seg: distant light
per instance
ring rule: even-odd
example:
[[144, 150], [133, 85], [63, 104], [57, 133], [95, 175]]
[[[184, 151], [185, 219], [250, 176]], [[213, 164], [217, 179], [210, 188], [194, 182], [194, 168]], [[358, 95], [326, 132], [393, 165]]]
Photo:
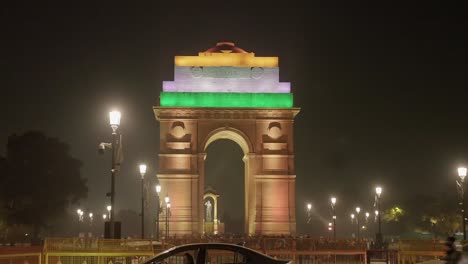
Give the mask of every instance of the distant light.
[[332, 197], [331, 200], [332, 205], [335, 205], [337, 200], [336, 197]]
[[80, 215], [81, 213], [81, 209], [77, 209], [77, 214]]
[[375, 215], [378, 215], [379, 213], [379, 211], [377, 210], [375, 210]]
[[112, 208], [109, 204], [107, 207], [108, 212], [109, 210], [110, 212]]
[[93, 213], [89, 213], [89, 217], [92, 218], [93, 217]]
[[103, 214], [102, 216], [104, 220], [107, 218], [107, 214]]
[[332, 223], [330, 222], [329, 221], [328, 226], [332, 226]]
[[459, 176], [462, 180], [463, 181], [467, 174], [467, 168], [465, 167], [459, 167], [458, 170], [458, 174]]
[[112, 126], [116, 126], [117, 128], [120, 124], [121, 114], [119, 111], [111, 111], [109, 114], [110, 120], [110, 125]]
[[166, 205], [169, 210], [171, 207], [171, 203], [167, 203], [167, 205]]
[[376, 187], [375, 191], [376, 189], [376, 193], [380, 198], [380, 196], [382, 192], [382, 188], [380, 187]]
[[144, 164], [140, 164], [139, 166], [139, 170], [142, 177], [143, 178], [146, 172], [147, 168], [148, 167]]
[[356, 215], [352, 214], [350, 215], [353, 220], [355, 217], [355, 216]]
[[166, 194], [165, 200], [166, 204], [169, 204], [170, 200], [169, 196], [167, 195]]
[[158, 183], [156, 186], [156, 191], [158, 194], [158, 196], [161, 191], [161, 187]]
[[356, 207], [356, 211], [359, 215], [361, 209], [359, 208], [361, 207]]
[[312, 204], [310, 203], [307, 204], [307, 209], [310, 210], [311, 210], [312, 206]]
[[366, 212], [365, 214], [366, 218], [369, 217], [370, 213], [369, 215], [369, 212]]

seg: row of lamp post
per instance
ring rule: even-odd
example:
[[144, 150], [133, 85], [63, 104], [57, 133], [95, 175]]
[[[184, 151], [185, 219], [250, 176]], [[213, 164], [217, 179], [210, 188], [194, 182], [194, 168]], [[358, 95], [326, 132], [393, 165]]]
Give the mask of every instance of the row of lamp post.
[[[115, 198], [115, 177], [121, 162], [121, 141], [121, 136], [118, 129], [120, 125], [121, 113], [117, 111], [113, 111], [109, 113], [109, 119], [112, 130], [112, 143], [101, 143], [99, 146], [99, 150], [103, 152], [106, 148], [110, 148], [112, 151], [111, 176], [111, 187], [109, 195], [111, 204], [107, 208], [109, 213], [108, 216], [103, 215], [103, 219], [109, 218], [110, 230], [109, 238], [117, 238], [114, 230], [115, 222], [114, 210]], [[147, 166], [144, 164], [139, 165], [139, 170], [141, 177], [141, 238], [144, 238], [145, 231], [144, 230], [144, 224], [145, 214], [144, 210], [145, 206], [144, 179], [147, 170]], [[158, 182], [156, 186], [157, 200], [156, 227], [156, 239], [159, 239], [159, 231], [160, 213], [162, 213], [160, 198], [161, 187]], [[171, 206], [169, 196], [165, 196], [166, 208], [166, 219], [165, 221], [166, 237], [169, 237], [169, 218], [171, 214]]]
[[[144, 180], [144, 176], [147, 170], [147, 166], [144, 164], [140, 164], [139, 169], [141, 177], [141, 237], [143, 240], [145, 232], [144, 230], [145, 220], [145, 195]], [[155, 187], [156, 193], [156, 218], [155, 229], [156, 233], [155, 235], [157, 240], [159, 240], [160, 234], [160, 215], [162, 212], [162, 208], [160, 198], [161, 186], [158, 182]], [[165, 236], [168, 237], [169, 235], [169, 218], [171, 214], [171, 206], [170, 199], [167, 194], [164, 200], [166, 205], [165, 224]]]
[[[379, 185], [375, 190], [376, 198], [376, 202], [377, 210], [374, 210], [378, 220], [378, 230], [376, 234], [376, 241], [377, 246], [381, 246], [383, 241], [382, 239], [381, 226], [381, 215], [380, 200], [382, 192], [382, 189]], [[331, 204], [332, 214], [332, 218], [333, 222], [328, 224], [328, 228], [330, 231], [333, 230], [333, 239], [336, 240], [336, 219], [337, 219], [335, 207], [336, 207], [337, 199], [335, 196], [330, 199]], [[353, 222], [356, 218], [357, 226], [357, 239], [360, 240], [360, 231], [361, 227], [359, 221], [359, 215], [361, 211], [361, 207], [355, 207], [356, 215], [353, 213], [350, 215]], [[312, 215], [311, 216], [312, 204], [307, 202], [307, 223], [310, 223]], [[365, 214], [366, 218], [366, 223], [370, 215], [367, 211]], [[466, 171], [465, 174], [466, 176]]]

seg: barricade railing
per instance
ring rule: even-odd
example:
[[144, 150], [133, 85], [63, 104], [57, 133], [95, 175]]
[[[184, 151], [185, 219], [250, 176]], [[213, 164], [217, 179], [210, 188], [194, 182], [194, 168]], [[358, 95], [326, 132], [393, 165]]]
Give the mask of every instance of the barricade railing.
[[0, 249], [0, 264], [42, 264], [42, 246], [2, 246]]
[[44, 241], [43, 247], [0, 247], [0, 264], [118, 264], [134, 264], [154, 255], [173, 246], [191, 243], [218, 242], [240, 244], [274, 257], [294, 260], [297, 263], [369, 263], [373, 261], [383, 262], [392, 264], [397, 263], [415, 263], [428, 260], [440, 259], [445, 253], [444, 240], [401, 240], [389, 245], [389, 250], [368, 250], [366, 241], [344, 240], [331, 240], [301, 237], [250, 237], [246, 238], [238, 237], [172, 237], [159, 241], [128, 239], [112, 240], [108, 239], [86, 238], [49, 238]]

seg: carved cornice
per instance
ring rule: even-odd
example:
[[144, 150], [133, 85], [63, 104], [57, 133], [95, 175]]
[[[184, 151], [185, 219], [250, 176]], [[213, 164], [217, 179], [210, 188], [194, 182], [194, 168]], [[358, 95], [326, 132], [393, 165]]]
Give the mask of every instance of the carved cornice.
[[157, 120], [176, 119], [198, 120], [203, 119], [294, 119], [299, 112], [301, 108], [195, 108], [173, 107], [165, 107], [155, 106], [153, 109], [155, 116]]

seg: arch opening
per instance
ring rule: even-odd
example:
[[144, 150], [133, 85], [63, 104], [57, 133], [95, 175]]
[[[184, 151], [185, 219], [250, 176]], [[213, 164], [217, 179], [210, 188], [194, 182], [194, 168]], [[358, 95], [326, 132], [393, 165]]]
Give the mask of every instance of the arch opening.
[[[225, 233], [243, 234], [246, 233], [245, 226], [245, 170], [245, 165], [243, 161], [243, 155], [242, 150], [237, 143], [229, 139], [222, 138], [211, 142], [206, 151], [204, 188], [211, 187], [219, 194], [217, 206], [218, 214], [220, 225]], [[205, 222], [205, 232], [210, 224]]]

